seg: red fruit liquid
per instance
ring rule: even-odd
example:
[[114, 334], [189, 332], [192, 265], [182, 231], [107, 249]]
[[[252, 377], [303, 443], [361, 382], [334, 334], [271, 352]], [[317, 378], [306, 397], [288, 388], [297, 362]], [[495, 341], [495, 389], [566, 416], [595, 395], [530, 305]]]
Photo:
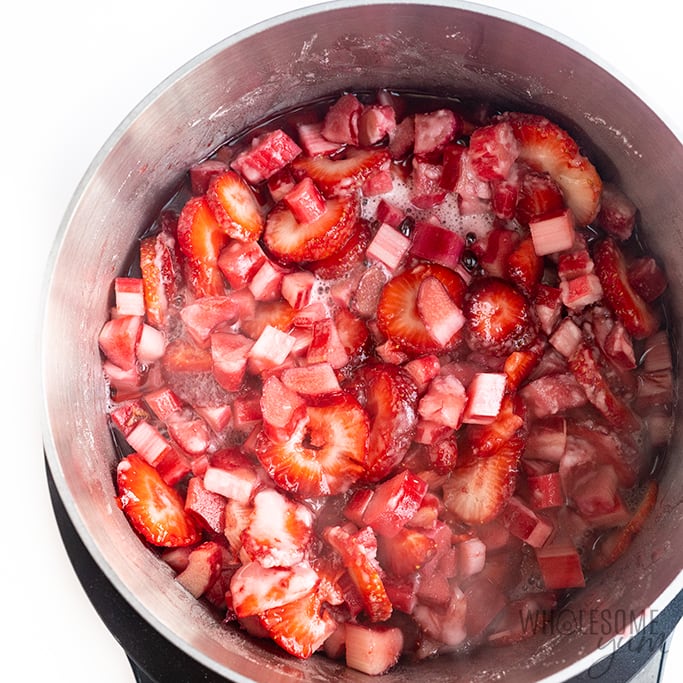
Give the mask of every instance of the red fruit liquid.
[[[653, 258], [641, 250], [631, 202], [603, 180], [566, 132], [539, 116], [499, 113], [480, 103], [384, 92], [321, 101], [270, 119], [222, 145], [209, 162], [190, 169], [184, 183], [146, 234], [125, 283], [140, 284], [138, 299], [116, 298], [117, 337], [106, 325], [100, 338], [111, 395], [112, 430], [124, 464], [134, 451], [151, 465], [153, 487], [176, 489], [185, 508], [163, 522], [185, 533], [154, 541], [143, 497], [132, 524], [175, 570], [182, 585], [246, 630], [271, 637], [292, 655], [306, 658], [319, 651], [358, 667], [356, 638], [383, 638], [372, 672], [388, 670], [400, 656], [420, 659], [440, 652], [516, 642], [539, 632], [555, 607], [626, 551], [656, 501], [656, 476], [671, 430], [674, 389], [663, 302], [666, 279]], [[121, 499], [141, 491], [119, 475]], [[538, 154], [540, 130], [548, 147]], [[565, 186], [558, 164], [573, 181]]]

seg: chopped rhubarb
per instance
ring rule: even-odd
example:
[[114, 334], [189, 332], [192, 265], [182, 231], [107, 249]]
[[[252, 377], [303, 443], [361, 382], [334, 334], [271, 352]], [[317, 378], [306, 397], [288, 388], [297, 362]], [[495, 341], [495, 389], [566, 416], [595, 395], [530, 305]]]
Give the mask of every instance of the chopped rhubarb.
[[455, 231], [427, 221], [417, 221], [411, 236], [412, 240], [409, 252], [413, 255], [454, 269], [459, 265], [465, 246], [462, 236]]
[[281, 366], [293, 348], [295, 341], [294, 337], [270, 325], [266, 325], [262, 332], [247, 353], [249, 365], [253, 372], [258, 373], [264, 370], [276, 367]]
[[302, 152], [301, 148], [283, 130], [276, 130], [258, 137], [252, 141], [250, 148], [241, 153], [231, 162], [231, 166], [240, 173], [250, 182], [255, 184], [267, 179], [288, 164]]
[[303, 395], [310, 396], [320, 396], [337, 393], [341, 391], [341, 387], [333, 368], [329, 363], [324, 362], [305, 366], [295, 367], [285, 369], [281, 375], [282, 383], [291, 390]]
[[298, 223], [309, 223], [318, 219], [325, 212], [325, 199], [310, 177], [305, 177], [283, 196], [283, 200], [292, 212], [295, 218]]
[[402, 652], [404, 640], [402, 632], [398, 627], [368, 627], [358, 624], [347, 623], [345, 627], [345, 658], [347, 666], [369, 675], [380, 675], [385, 673], [397, 663]]
[[533, 241], [535, 251], [540, 256], [557, 253], [571, 248], [574, 243], [575, 235], [574, 219], [570, 210], [566, 209], [558, 215], [536, 219], [529, 223], [529, 227]]
[[477, 373], [472, 380], [467, 390], [467, 402], [463, 417], [463, 422], [469, 424], [487, 424], [493, 422], [500, 412], [501, 404], [507, 381], [504, 373]]
[[451, 298], [442, 283], [435, 277], [429, 276], [420, 283], [416, 302], [418, 313], [430, 336], [442, 347], [446, 347], [465, 324], [465, 317], [461, 309]]
[[206, 593], [219, 577], [222, 563], [222, 551], [219, 545], [212, 541], [207, 541], [190, 552], [187, 567], [177, 575], [176, 580], [196, 598]]
[[553, 531], [553, 525], [545, 519], [540, 517], [517, 497], [513, 496], [508, 502], [503, 514], [503, 518], [504, 522], [512, 534], [534, 548], [541, 548], [549, 538]]
[[368, 246], [366, 254], [369, 259], [378, 261], [382, 263], [391, 271], [395, 271], [399, 266], [407, 253], [410, 246], [410, 240], [394, 228], [387, 224], [381, 224], [373, 239]]
[[170, 449], [170, 444], [157, 428], [148, 422], [144, 421], [140, 421], [126, 437], [126, 439], [132, 448], [150, 464], [153, 466], [159, 462], [166, 450]]
[[544, 584], [548, 590], [559, 590], [569, 588], [582, 587], [586, 584], [580, 557], [572, 542], [555, 539], [552, 543], [535, 549], [535, 555], [541, 571]]
[[136, 316], [144, 316], [146, 311], [145, 306], [143, 282], [142, 278], [123, 277], [119, 277], [114, 280], [115, 301], [116, 315], [121, 316], [129, 315]]
[[281, 286], [282, 297], [295, 309], [299, 310], [304, 308], [310, 303], [311, 294], [315, 281], [315, 277], [311, 272], [305, 271], [299, 271], [291, 273], [287, 273], [282, 277]]

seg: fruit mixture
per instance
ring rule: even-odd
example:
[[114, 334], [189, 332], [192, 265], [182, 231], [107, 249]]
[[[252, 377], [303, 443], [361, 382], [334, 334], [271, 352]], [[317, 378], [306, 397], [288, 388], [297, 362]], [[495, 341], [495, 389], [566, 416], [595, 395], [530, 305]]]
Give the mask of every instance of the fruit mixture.
[[639, 246], [636, 207], [622, 191], [603, 179], [569, 133], [543, 116], [385, 91], [347, 94], [275, 118], [223, 145], [212, 157], [189, 168], [186, 184], [143, 237], [134, 268], [113, 282], [115, 303], [98, 339], [111, 397], [109, 416], [121, 456], [116, 473], [118, 503], [137, 533], [167, 561], [182, 586], [254, 636], [270, 638], [294, 657], [306, 658], [320, 651], [370, 675], [384, 673], [399, 661], [516, 642], [534, 634], [568, 593], [623, 555], [657, 501], [656, 468], [670, 437], [674, 396], [672, 357], [661, 299], [668, 283], [657, 261]]

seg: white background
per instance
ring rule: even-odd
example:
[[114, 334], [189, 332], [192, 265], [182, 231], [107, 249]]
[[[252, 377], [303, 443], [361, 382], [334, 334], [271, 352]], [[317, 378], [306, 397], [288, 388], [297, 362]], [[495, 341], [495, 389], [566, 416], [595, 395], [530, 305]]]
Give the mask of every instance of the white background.
[[[102, 624], [79, 586], [60, 541], [48, 498], [42, 459], [38, 365], [38, 326], [41, 285], [49, 249], [73, 191], [94, 155], [122, 119], [154, 86], [196, 54], [234, 32], [266, 18], [310, 3], [282, 0], [192, 0], [89, 2], [83, 0], [39, 1], [11, 2], [12, 13], [3, 13], [0, 42], [2, 72], [0, 238], [0, 320], [0, 385], [4, 475], [0, 488], [3, 550], [0, 557], [3, 680], [19, 680], [127, 683], [134, 680], [122, 651]], [[683, 129], [683, 89], [680, 85], [680, 26], [671, 15], [672, 0], [650, 0], [646, 3], [608, 0], [575, 0], [569, 3], [493, 0], [487, 4], [531, 18], [583, 44], [604, 63], [611, 65], [676, 129]], [[680, 680], [683, 649], [671, 657], [666, 681]]]

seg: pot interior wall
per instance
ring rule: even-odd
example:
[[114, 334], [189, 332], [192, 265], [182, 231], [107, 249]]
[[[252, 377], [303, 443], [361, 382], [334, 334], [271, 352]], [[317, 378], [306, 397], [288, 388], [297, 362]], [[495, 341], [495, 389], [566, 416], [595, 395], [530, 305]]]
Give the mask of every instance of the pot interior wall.
[[[112, 473], [116, 459], [105, 419], [106, 397], [96, 340], [111, 304], [111, 282], [131, 254], [132, 245], [176, 188], [187, 166], [209, 154], [226, 139], [270, 113], [343, 90], [388, 87], [491, 100], [502, 108], [541, 111], [567, 127], [596, 161], [603, 178], [618, 182], [639, 206], [647, 243], [661, 259], [669, 276], [673, 335], [679, 338], [683, 309], [681, 279], [683, 275], [683, 194], [678, 190], [683, 171], [682, 143], [629, 89], [577, 50], [516, 19], [473, 6], [334, 3], [266, 23], [215, 46], [165, 82], [138, 107], [105, 145], [78, 189], [56, 243], [47, 294], [43, 345], [47, 453], [58, 487], [75, 524], [96, 560], [138, 611], [174, 643], [211, 668], [234, 680], [359, 680], [363, 677], [325, 660], [298, 662], [218, 624], [212, 615], [174, 583], [171, 571], [142, 546], [115, 505]], [[574, 614], [597, 608], [640, 611], [652, 605], [662, 607], [681, 587], [681, 469], [676, 463], [681, 444], [678, 430], [664, 472], [660, 501], [644, 533], [636, 541], [629, 554], [575, 597], [570, 605]], [[428, 680], [488, 680], [495, 671], [499, 680], [514, 681], [566, 675], [572, 662], [574, 674], [603, 653], [606, 636], [588, 631], [529, 640], [517, 646], [457, 661], [444, 658], [422, 664]], [[399, 666], [385, 681], [409, 681], [415, 672]]]

